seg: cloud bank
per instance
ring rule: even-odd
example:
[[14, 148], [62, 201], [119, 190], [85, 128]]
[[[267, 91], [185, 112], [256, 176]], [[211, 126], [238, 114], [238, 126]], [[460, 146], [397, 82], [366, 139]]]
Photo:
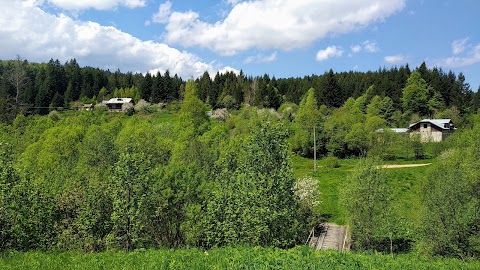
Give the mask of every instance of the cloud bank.
[[[0, 49], [0, 59], [13, 59], [17, 54], [31, 61], [40, 62], [45, 62], [52, 58], [64, 62], [75, 57], [80, 64], [114, 70], [119, 69], [123, 71], [144, 72], [155, 70], [164, 71], [168, 69], [171, 74], [177, 74], [183, 78], [196, 77], [201, 76], [205, 70], [215, 74], [219, 69], [236, 71], [233, 68], [218, 66], [202, 62], [196, 55], [187, 52], [183, 52], [164, 44], [151, 41], [143, 41], [114, 27], [101, 25], [97, 23], [79, 21], [65, 15], [52, 15], [41, 9], [38, 1], [0, 0]], [[132, 6], [143, 1], [132, 0], [114, 1], [103, 1], [103, 2], [114, 3], [124, 3]], [[75, 1], [62, 1], [66, 3]], [[90, 3], [95, 1], [83, 1]]]
[[[146, 0], [46, 0], [46, 2], [50, 3], [62, 9], [67, 10], [82, 10], [87, 9], [108, 10], [113, 9], [122, 6], [129, 8], [133, 8], [144, 7], [146, 4]], [[43, 2], [45, 1], [37, 1], [35, 2]], [[34, 0], [28, 0], [31, 1], [36, 1]]]
[[263, 50], [272, 49], [288, 50], [307, 46], [318, 40], [333, 34], [347, 33], [384, 19], [404, 8], [406, 0], [358, 0], [354, 1], [346, 0], [257, 0], [243, 2], [229, 1], [233, 6], [225, 19], [212, 23], [202, 21], [199, 14], [193, 11], [183, 12], [173, 12], [170, 16], [166, 29], [167, 31], [165, 41], [170, 44], [177, 44], [188, 47], [200, 46], [224, 55], [234, 55], [242, 51], [254, 48]]

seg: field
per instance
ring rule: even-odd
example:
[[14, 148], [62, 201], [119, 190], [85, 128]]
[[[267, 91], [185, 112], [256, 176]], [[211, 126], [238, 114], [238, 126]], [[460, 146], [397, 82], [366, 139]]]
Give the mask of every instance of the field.
[[237, 248], [221, 248], [204, 251], [196, 249], [166, 250], [155, 250], [137, 251], [128, 253], [122, 252], [108, 252], [88, 254], [68, 253], [45, 253], [37, 252], [15, 253], [4, 253], [0, 255], [0, 269], [27, 269], [31, 270], [68, 269], [480, 269], [480, 261], [460, 261], [455, 259], [435, 258], [424, 258], [411, 254], [406, 254], [393, 257], [376, 253], [344, 253], [332, 251], [317, 252], [305, 247], [298, 247], [288, 250], [284, 250], [272, 248], [244, 247]]
[[[345, 224], [345, 219], [341, 204], [339, 200], [339, 192], [342, 187], [342, 183], [354, 169], [360, 159], [350, 159], [338, 160], [338, 168], [331, 168], [328, 159], [321, 159], [317, 161], [317, 171], [313, 172], [313, 160], [304, 158], [297, 156], [293, 156], [292, 159], [296, 177], [308, 175], [318, 180], [321, 193], [319, 210], [323, 218], [327, 221], [339, 224]], [[396, 198], [400, 203], [400, 212], [405, 216], [407, 220], [413, 221], [417, 218], [416, 213], [413, 209], [417, 209], [420, 203], [418, 200], [419, 189], [426, 171], [429, 169], [429, 166], [420, 167], [387, 169], [386, 173]], [[425, 159], [423, 160], [399, 160], [391, 161], [384, 164], [406, 164], [435, 163], [436, 159]]]

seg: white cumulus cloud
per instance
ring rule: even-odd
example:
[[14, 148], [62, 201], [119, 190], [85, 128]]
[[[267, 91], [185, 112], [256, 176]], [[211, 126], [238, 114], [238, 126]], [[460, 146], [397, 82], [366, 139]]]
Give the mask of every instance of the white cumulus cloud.
[[170, 15], [172, 12], [171, 10], [172, 4], [170, 1], [166, 1], [165, 3], [160, 4], [158, 12], [153, 15], [152, 17], [152, 21], [156, 23], [167, 23]]
[[450, 68], [456, 68], [468, 66], [480, 63], [480, 43], [474, 46], [471, 46], [471, 49], [463, 55], [461, 56], [456, 55], [454, 56], [443, 59], [437, 61], [436, 65], [439, 66]]
[[287, 50], [306, 46], [331, 34], [347, 33], [382, 20], [402, 9], [405, 5], [405, 0], [359, 0], [355, 1], [347, 0], [255, 0], [246, 2], [229, 1], [234, 4], [226, 17], [219, 21], [212, 23], [202, 21], [198, 13], [192, 11], [184, 12], [173, 12], [170, 17], [166, 28], [167, 32], [165, 40], [170, 44], [180, 44], [187, 47], [192, 46], [199, 46], [207, 48], [224, 55], [233, 55], [239, 52], [254, 48], [261, 49], [278, 49]]
[[0, 0], [0, 49], [0, 59], [12, 59], [18, 54], [30, 61], [45, 62], [52, 58], [64, 62], [75, 57], [80, 64], [113, 70], [120, 69], [124, 71], [137, 71], [144, 72], [152, 70], [169, 71], [185, 78], [200, 76], [204, 71], [215, 72], [223, 67], [202, 62], [196, 55], [175, 49], [165, 44], [151, 41], [143, 41], [112, 26], [103, 26], [94, 22], [86, 22], [75, 20], [65, 15], [53, 15], [46, 12], [39, 7], [31, 4], [26, 4], [20, 0]]
[[226, 0], [227, 3], [233, 6], [237, 4], [243, 0]]
[[326, 48], [326, 49], [318, 51], [316, 58], [317, 61], [324, 61], [332, 57], [338, 57], [342, 56], [343, 52], [344, 51], [340, 49], [335, 46], [330, 46]]
[[363, 41], [364, 50], [370, 53], [373, 53], [378, 52], [379, 49], [376, 42], [368, 40], [367, 39], [364, 43]]
[[351, 49], [353, 53], [360, 53], [362, 50], [369, 53], [375, 53], [379, 51], [379, 48], [376, 42], [374, 41], [367, 40], [360, 44], [359, 44], [351, 46]]
[[272, 54], [268, 55], [264, 55], [260, 54], [252, 56], [247, 57], [244, 61], [244, 63], [248, 64], [253, 63], [266, 63], [275, 61], [277, 58], [277, 52], [273, 52]]
[[[146, 3], [146, 0], [44, 0], [62, 9], [67, 10], [82, 10], [87, 9], [108, 10], [113, 9], [117, 7], [122, 6], [132, 8], [144, 7]], [[34, 0], [27, 0], [30, 1], [36, 1]], [[37, 1], [38, 2], [45, 2], [43, 1]]]
[[389, 64], [399, 64], [407, 62], [407, 58], [405, 56], [401, 55], [393, 55], [389, 56], [386, 56], [384, 57], [384, 61]]
[[357, 53], [361, 52], [362, 48], [360, 45], [353, 45], [355, 46], [351, 46], [351, 49], [353, 53]]

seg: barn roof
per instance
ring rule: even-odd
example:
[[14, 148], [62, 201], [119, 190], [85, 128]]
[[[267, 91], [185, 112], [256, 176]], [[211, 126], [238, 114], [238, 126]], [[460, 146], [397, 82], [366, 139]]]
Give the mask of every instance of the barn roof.
[[[409, 128], [411, 128], [416, 125], [418, 124], [427, 123], [431, 123], [431, 124], [436, 126], [440, 129], [444, 129], [447, 130], [451, 129], [451, 126], [453, 126], [451, 119], [424, 119], [422, 120], [410, 125]], [[448, 124], [448, 128], [444, 126], [447, 124]]]
[[105, 103], [107, 104], [123, 104], [132, 102], [132, 98], [112, 98]]

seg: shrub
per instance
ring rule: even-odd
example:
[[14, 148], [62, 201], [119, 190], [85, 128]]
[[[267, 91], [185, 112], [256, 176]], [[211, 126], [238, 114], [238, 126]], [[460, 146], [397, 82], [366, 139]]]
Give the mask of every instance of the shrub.
[[313, 211], [315, 207], [316, 207], [321, 203], [318, 200], [319, 194], [320, 196], [318, 181], [309, 176], [305, 175], [301, 178], [297, 179], [297, 180], [293, 188], [295, 196], [296, 196], [300, 204], [300, 205]]
[[106, 111], [108, 110], [108, 106], [106, 104], [102, 103], [99, 103], [95, 105], [94, 108], [95, 110]]
[[51, 120], [56, 121], [60, 120], [60, 116], [58, 112], [59, 111], [54, 110], [49, 113], [49, 118], [50, 116]]
[[134, 110], [138, 112], [149, 113], [153, 113], [154, 111], [152, 109], [151, 104], [143, 99], [140, 99], [137, 104], [134, 106]]
[[339, 168], [341, 166], [338, 158], [333, 156], [329, 156], [324, 159], [324, 163], [326, 167], [331, 168]]
[[173, 101], [169, 103], [165, 106], [168, 111], [173, 112], [177, 112], [179, 111], [181, 107], [181, 103], [178, 101]]
[[221, 121], [226, 121], [226, 119], [230, 117], [230, 115], [226, 108], [221, 108], [223, 109], [216, 109], [213, 113], [211, 117], [216, 120]]
[[130, 103], [126, 103], [122, 105], [122, 110], [125, 114], [129, 116], [133, 115], [135, 111], [134, 106]]

